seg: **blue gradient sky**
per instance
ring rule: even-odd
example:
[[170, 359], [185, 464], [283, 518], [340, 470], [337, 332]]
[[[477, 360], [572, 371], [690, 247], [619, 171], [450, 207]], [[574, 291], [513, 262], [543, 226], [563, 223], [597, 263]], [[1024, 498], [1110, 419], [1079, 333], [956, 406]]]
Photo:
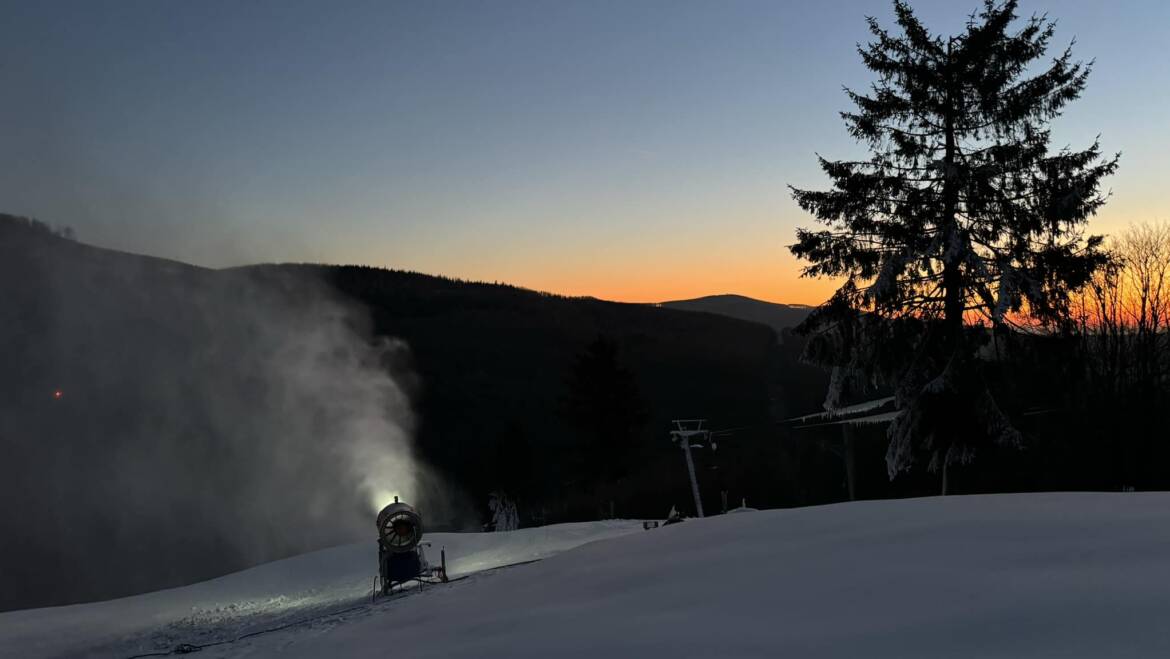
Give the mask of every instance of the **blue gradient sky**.
[[[563, 293], [645, 301], [734, 291], [776, 301], [817, 303], [830, 293], [831, 282], [797, 281], [798, 263], [786, 252], [796, 226], [810, 223], [789, 198], [785, 185], [824, 187], [813, 152], [841, 158], [859, 154], [836, 114], [847, 107], [841, 85], [864, 86], [870, 79], [853, 48], [866, 39], [865, 14], [890, 22], [886, 0], [827, 0], [820, 2], [153, 2], [3, 2], [0, 24], [0, 144], [0, 209], [74, 227], [86, 242], [217, 266], [266, 260], [362, 263], [511, 283]], [[1121, 172], [1109, 182], [1115, 197], [1092, 226], [1107, 233], [1133, 222], [1170, 218], [1166, 164], [1170, 153], [1170, 4], [1156, 1], [1024, 0], [1023, 12], [1046, 12], [1059, 19], [1058, 46], [1076, 36], [1078, 57], [1098, 60], [1086, 93], [1055, 126], [1056, 141], [1082, 147], [1100, 132], [1105, 150], [1123, 152]], [[957, 32], [976, 1], [920, 1], [914, 4], [936, 31]]]

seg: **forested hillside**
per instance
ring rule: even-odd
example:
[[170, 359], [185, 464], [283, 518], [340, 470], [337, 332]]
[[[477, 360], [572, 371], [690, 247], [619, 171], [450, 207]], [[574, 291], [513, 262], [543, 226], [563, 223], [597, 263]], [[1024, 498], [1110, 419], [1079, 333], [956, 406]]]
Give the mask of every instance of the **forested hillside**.
[[[361, 538], [369, 521], [362, 482], [376, 480], [389, 489], [409, 479], [375, 463], [387, 455], [411, 465], [408, 487], [435, 527], [478, 527], [488, 520], [486, 501], [493, 492], [517, 502], [522, 524], [609, 516], [662, 516], [671, 505], [690, 506], [683, 459], [666, 435], [672, 418], [704, 417], [716, 428], [741, 428], [713, 455], [699, 451], [700, 475], [710, 510], [721, 507], [720, 492], [761, 505], [790, 505], [834, 498], [836, 490], [818, 469], [840, 469], [814, 442], [780, 442], [778, 421], [818, 405], [825, 381], [820, 371], [796, 363], [799, 347], [759, 324], [650, 306], [567, 298], [510, 287], [364, 267], [273, 265], [218, 271], [87, 246], [20, 217], [0, 221], [0, 295], [5, 301], [0, 329], [0, 439], [9, 458], [3, 462], [4, 528], [23, 530], [3, 547], [5, 564], [28, 565], [31, 582], [5, 592], [34, 594], [34, 600], [0, 602], [6, 608], [112, 596], [181, 583], [326, 544]], [[106, 541], [83, 547], [72, 541], [80, 532]]]

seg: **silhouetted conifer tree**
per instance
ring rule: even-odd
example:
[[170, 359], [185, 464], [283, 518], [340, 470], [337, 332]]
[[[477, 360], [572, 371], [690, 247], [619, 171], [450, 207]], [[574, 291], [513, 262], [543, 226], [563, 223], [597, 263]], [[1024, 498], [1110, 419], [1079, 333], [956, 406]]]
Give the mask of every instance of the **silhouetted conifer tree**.
[[828, 228], [800, 229], [792, 253], [810, 262], [803, 275], [844, 277], [844, 285], [805, 325], [815, 335], [809, 357], [865, 375], [892, 379], [897, 387], [899, 416], [891, 426], [887, 466], [891, 477], [922, 457], [934, 471], [952, 464], [971, 461], [976, 445], [989, 438], [1013, 445], [1020, 438], [981, 382], [972, 337], [987, 334], [963, 330], [975, 320], [1000, 328], [1025, 315], [1056, 328], [1067, 322], [1069, 292], [1084, 283], [1103, 261], [1099, 237], [1084, 237], [1085, 222], [1106, 200], [1099, 190], [1101, 179], [1117, 169], [1117, 157], [1103, 159], [1097, 142], [1085, 150], [1051, 149], [1048, 123], [1082, 92], [1091, 66], [1072, 61], [1071, 46], [1038, 69], [1054, 35], [1054, 22], [1036, 16], [1017, 24], [1017, 1], [986, 1], [981, 11], [971, 15], [962, 34], [948, 38], [931, 34], [904, 1], [893, 2], [899, 33], [891, 33], [869, 18], [873, 41], [858, 51], [878, 79], [866, 93], [846, 90], [857, 110], [841, 113], [851, 135], [869, 147], [868, 160], [819, 162], [833, 184], [829, 191], [792, 190], [795, 200]]
[[562, 414], [588, 438], [590, 444], [585, 447], [585, 465], [594, 476], [611, 482], [625, 474], [625, 458], [631, 453], [635, 433], [646, 422], [647, 410], [634, 374], [621, 365], [618, 356], [618, 345], [611, 340], [599, 336], [575, 359], [568, 382], [568, 395], [562, 402]]

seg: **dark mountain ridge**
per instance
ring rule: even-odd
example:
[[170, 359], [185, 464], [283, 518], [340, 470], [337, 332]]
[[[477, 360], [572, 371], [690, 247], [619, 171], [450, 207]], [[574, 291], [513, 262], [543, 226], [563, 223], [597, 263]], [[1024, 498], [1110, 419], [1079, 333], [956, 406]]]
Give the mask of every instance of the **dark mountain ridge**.
[[693, 299], [663, 302], [656, 306], [674, 309], [712, 313], [763, 324], [771, 328], [779, 334], [800, 324], [814, 308], [806, 305], [773, 303], [735, 294], [724, 294], [701, 297]]
[[[620, 516], [657, 516], [690, 498], [684, 469], [666, 434], [671, 418], [706, 416], [718, 427], [741, 427], [742, 447], [699, 457], [707, 507], [718, 510], [720, 489], [762, 505], [786, 505], [818, 498], [796, 479], [798, 455], [774, 440], [777, 420], [816, 407], [820, 392], [794, 382], [824, 381], [818, 370], [796, 364], [797, 347], [778, 343], [772, 330], [754, 322], [663, 307], [557, 296], [513, 287], [360, 266], [266, 265], [216, 270], [84, 245], [25, 218], [0, 217], [0, 444], [7, 458], [0, 466], [0, 495], [6, 503], [0, 525], [9, 542], [0, 547], [0, 565], [17, 565], [0, 596], [0, 610], [99, 599], [186, 583], [306, 550], [365, 537], [369, 503], [353, 495], [352, 466], [338, 451], [371, 423], [375, 438], [358, 437], [372, 457], [413, 453], [419, 466], [413, 495], [433, 527], [478, 527], [487, 493], [503, 491], [518, 501], [524, 524], [595, 518], [612, 510]], [[600, 339], [615, 347], [618, 371], [634, 385], [641, 413], [615, 446], [567, 414], [575, 366]], [[365, 398], [371, 389], [388, 395], [371, 414]], [[393, 437], [398, 431], [414, 438], [406, 452]]]

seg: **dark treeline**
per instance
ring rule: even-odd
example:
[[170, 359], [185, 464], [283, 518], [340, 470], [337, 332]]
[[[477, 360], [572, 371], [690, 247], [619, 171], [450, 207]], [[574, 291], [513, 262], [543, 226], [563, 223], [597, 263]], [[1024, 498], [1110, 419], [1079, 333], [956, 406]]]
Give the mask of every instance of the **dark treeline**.
[[[1093, 325], [1062, 335], [982, 332], [982, 379], [1023, 439], [1018, 447], [984, 446], [969, 462], [950, 466], [948, 493], [962, 494], [1005, 492], [1089, 490], [1093, 491], [1170, 490], [1170, 381], [1170, 337], [1165, 330], [1144, 337], [1137, 324], [1127, 323], [1120, 327]], [[844, 424], [804, 430], [840, 459], [841, 486], [831, 491], [834, 497], [863, 499], [938, 494], [941, 474], [924, 468], [908, 471], [889, 479], [887, 457], [889, 439], [886, 425], [849, 426]], [[846, 481], [847, 458], [857, 473], [852, 498]], [[893, 392], [879, 389], [869, 391], [871, 397]]]
[[719, 510], [724, 489], [730, 502], [748, 501], [759, 506], [789, 506], [832, 500], [822, 477], [807, 478], [821, 468], [836, 469], [813, 438], [790, 430], [783, 420], [819, 405], [827, 377], [820, 369], [799, 362], [803, 340], [790, 334], [782, 340], [768, 327], [718, 315], [539, 293], [523, 289], [358, 266], [278, 265], [245, 269], [275, 277], [299, 273], [322, 279], [371, 310], [376, 332], [406, 340], [419, 381], [416, 402], [419, 411], [418, 446], [424, 459], [446, 473], [482, 505], [494, 491], [517, 501], [522, 524], [596, 519], [600, 516], [662, 517], [673, 504], [688, 511], [692, 506], [682, 454], [669, 442], [670, 421], [679, 418], [707, 418], [714, 428], [740, 428], [712, 454], [699, 452], [707, 508]]

